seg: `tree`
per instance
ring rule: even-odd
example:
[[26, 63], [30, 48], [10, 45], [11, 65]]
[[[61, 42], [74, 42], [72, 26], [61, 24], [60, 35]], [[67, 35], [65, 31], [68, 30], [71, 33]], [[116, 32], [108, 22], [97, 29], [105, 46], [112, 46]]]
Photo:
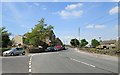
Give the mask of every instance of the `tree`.
[[9, 31], [4, 30], [7, 28], [3, 27], [0, 27], [0, 37], [1, 41], [0, 39], [0, 44], [3, 44], [1, 45], [0, 46], [5, 47], [7, 47], [10, 41], [9, 35], [10, 37], [11, 34], [7, 32]]
[[70, 44], [75, 47], [79, 46], [80, 42], [79, 44], [79, 40], [75, 39], [71, 39]]
[[33, 27], [31, 32], [28, 32], [23, 35], [25, 36], [24, 41], [25, 44], [31, 44], [35, 46], [37, 46], [42, 45], [40, 46], [45, 45], [46, 41], [46, 37], [47, 38], [51, 36], [51, 32], [52, 34], [53, 32], [54, 27], [51, 25], [49, 25], [45, 24], [44, 19], [43, 17], [40, 21], [37, 22], [40, 22], [36, 25], [35, 25], [34, 29]]
[[95, 47], [101, 44], [100, 43], [98, 40], [94, 39], [92, 39], [91, 44], [94, 48]]
[[87, 39], [82, 39], [80, 43], [80, 47], [83, 47], [87, 45], [89, 43], [85, 40]]

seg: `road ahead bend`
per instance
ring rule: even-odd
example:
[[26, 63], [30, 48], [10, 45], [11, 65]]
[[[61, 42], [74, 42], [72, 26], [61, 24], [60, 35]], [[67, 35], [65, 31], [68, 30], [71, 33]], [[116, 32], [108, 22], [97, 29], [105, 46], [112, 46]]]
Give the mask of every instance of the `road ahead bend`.
[[109, 60], [98, 57], [92, 55], [88, 55], [86, 54], [80, 53], [71, 48], [67, 49], [69, 50], [65, 50], [56, 52], [51, 52], [41, 53], [31, 54], [28, 56], [6, 57], [2, 58], [2, 73], [118, 73], [118, 61], [116, 60]]
[[116, 61], [108, 60], [96, 57], [83, 54], [79, 53], [72, 49], [68, 49], [68, 50], [56, 52], [50, 52], [46, 53], [38, 54], [32, 56], [32, 63], [31, 67], [32, 73], [118, 73], [118, 61]]

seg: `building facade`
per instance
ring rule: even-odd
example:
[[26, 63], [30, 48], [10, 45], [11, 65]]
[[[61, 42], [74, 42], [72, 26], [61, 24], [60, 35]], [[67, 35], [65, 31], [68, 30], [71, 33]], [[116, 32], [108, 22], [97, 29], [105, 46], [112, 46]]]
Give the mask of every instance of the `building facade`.
[[104, 40], [106, 41], [101, 41], [99, 46], [96, 48], [108, 49], [113, 49], [117, 48], [118, 41], [116, 40]]
[[12, 46], [13, 45], [14, 46], [23, 45], [23, 37], [20, 35], [16, 35], [18, 36], [14, 36], [12, 40], [13, 42]]

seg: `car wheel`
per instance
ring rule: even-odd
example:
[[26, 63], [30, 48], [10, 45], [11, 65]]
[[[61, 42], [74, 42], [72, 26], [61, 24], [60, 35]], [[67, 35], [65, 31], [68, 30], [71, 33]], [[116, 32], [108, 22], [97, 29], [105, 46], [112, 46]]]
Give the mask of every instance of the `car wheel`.
[[11, 55], [12, 56], [16, 55], [12, 52]]
[[25, 52], [23, 52], [22, 55], [25, 55]]

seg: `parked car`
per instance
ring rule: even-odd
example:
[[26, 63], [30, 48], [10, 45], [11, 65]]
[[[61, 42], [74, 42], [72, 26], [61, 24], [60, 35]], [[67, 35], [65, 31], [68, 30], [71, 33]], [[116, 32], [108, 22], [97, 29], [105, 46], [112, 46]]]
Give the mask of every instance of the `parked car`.
[[3, 52], [3, 56], [9, 56], [20, 55], [24, 55], [25, 54], [25, 50], [22, 48], [13, 48], [7, 51]]
[[65, 45], [63, 45], [62, 48], [62, 50], [66, 50]]
[[53, 51], [52, 52], [54, 51], [54, 47], [50, 46], [52, 47], [46, 47], [48, 48], [44, 50], [48, 52], [51, 51], [49, 52]]
[[55, 51], [59, 51], [62, 50], [62, 46], [60, 45], [58, 45], [54, 47]]

